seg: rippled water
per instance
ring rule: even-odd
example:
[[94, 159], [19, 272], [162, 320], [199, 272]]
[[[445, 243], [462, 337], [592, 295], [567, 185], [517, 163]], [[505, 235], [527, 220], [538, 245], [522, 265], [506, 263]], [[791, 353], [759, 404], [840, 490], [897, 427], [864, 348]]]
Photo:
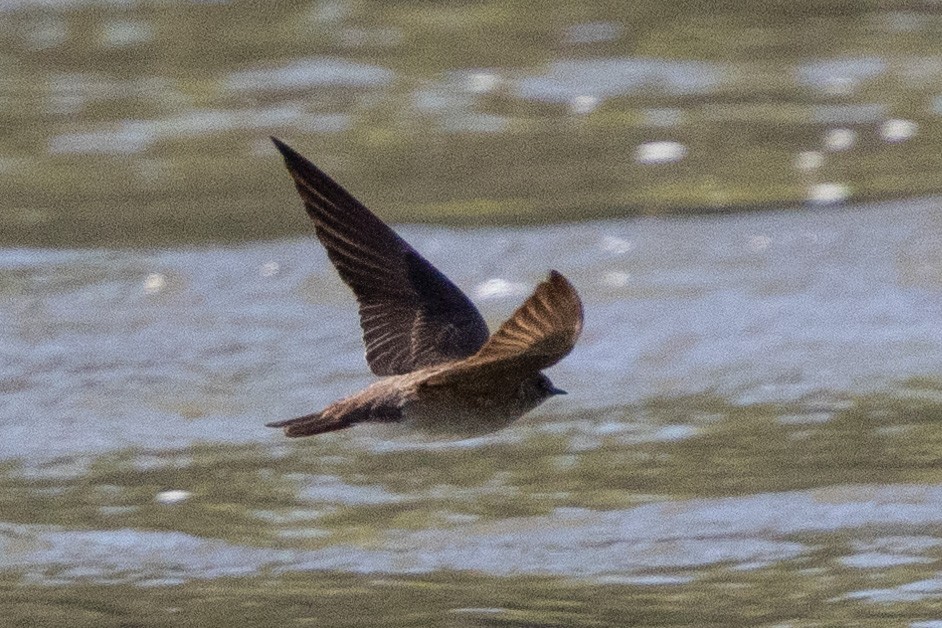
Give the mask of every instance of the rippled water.
[[[158, 245], [298, 235], [303, 224], [275, 211], [260, 221], [260, 208], [280, 207], [293, 197], [267, 135], [281, 136], [379, 207], [388, 219], [459, 224], [540, 224], [551, 221], [797, 205], [837, 205], [852, 200], [925, 196], [942, 191], [942, 73], [938, 45], [942, 16], [933, 3], [877, 0], [719, 3], [612, 2], [563, 0], [547, 12], [541, 3], [431, 3], [415, 0], [376, 4], [339, 0], [258, 3], [169, 0], [159, 3], [0, 0], [0, 242], [10, 246]], [[212, 34], [194, 30], [196, 24], [214, 24]]]
[[473, 440], [428, 442], [383, 426], [362, 428], [291, 442], [262, 423], [312, 410], [369, 382], [352, 299], [313, 238], [148, 251], [4, 249], [0, 252], [0, 459], [0, 584], [13, 617], [71, 617], [102, 626], [156, 612], [154, 621], [288, 621], [304, 618], [363, 626], [396, 618], [403, 623], [701, 623], [931, 619], [942, 595], [942, 482], [938, 462], [942, 446], [942, 223], [936, 198], [831, 211], [784, 211], [680, 219], [650, 218], [529, 228], [402, 227], [402, 234], [471, 295], [493, 327], [509, 314], [550, 267], [569, 275], [586, 300], [586, 329], [574, 353], [550, 373], [568, 391], [501, 433]]
[[[901, 1], [690, 3], [561, 1], [550, 11], [537, 2], [148, 2], [0, 0], [0, 615], [5, 625], [784, 625], [938, 625], [942, 618], [942, 214], [935, 193], [942, 189], [942, 73], [938, 45], [942, 14], [933, 3]], [[315, 240], [267, 134], [287, 139], [388, 219], [453, 226], [403, 226], [402, 233], [472, 296], [493, 328], [554, 268], [570, 277], [586, 299], [586, 330], [576, 350], [550, 373], [568, 391], [504, 431], [480, 439], [434, 442], [381, 425], [292, 442], [262, 424], [313, 410], [369, 382], [353, 301]], [[850, 200], [918, 197], [915, 201], [850, 205]]]

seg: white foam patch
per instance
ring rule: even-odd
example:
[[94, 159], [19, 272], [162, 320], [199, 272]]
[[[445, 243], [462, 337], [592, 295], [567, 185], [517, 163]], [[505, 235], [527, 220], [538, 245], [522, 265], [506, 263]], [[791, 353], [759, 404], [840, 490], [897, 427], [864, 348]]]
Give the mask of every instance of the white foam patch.
[[493, 299], [506, 297], [527, 295], [531, 288], [525, 284], [518, 282], [509, 281], [502, 278], [492, 278], [482, 283], [475, 287], [474, 293], [477, 298], [484, 299]]
[[638, 146], [635, 151], [635, 161], [641, 164], [649, 165], [670, 163], [679, 161], [686, 157], [688, 150], [686, 146], [678, 142], [672, 141], [658, 141], [645, 143]]

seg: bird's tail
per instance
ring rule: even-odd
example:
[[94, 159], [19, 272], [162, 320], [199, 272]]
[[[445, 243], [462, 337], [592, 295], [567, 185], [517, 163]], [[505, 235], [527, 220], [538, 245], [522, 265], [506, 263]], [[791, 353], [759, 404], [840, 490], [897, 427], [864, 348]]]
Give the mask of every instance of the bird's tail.
[[315, 413], [287, 420], [267, 423], [265, 427], [283, 428], [286, 437], [300, 437], [309, 436], [344, 429], [351, 426], [354, 422], [347, 417], [341, 416], [326, 416], [322, 413]]

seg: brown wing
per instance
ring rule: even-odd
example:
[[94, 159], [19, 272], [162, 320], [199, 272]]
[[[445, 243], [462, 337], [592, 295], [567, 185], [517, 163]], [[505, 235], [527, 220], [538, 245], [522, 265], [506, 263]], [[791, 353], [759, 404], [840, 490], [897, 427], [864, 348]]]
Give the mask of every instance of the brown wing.
[[426, 381], [428, 386], [449, 385], [473, 387], [477, 381], [486, 387], [498, 377], [518, 381], [554, 364], [571, 352], [581, 332], [583, 324], [583, 307], [578, 294], [569, 281], [557, 271], [551, 271], [548, 279], [540, 283], [535, 291], [489, 339], [476, 354]]
[[467, 357], [478, 351], [488, 338], [489, 330], [479, 312], [463, 292], [361, 203], [313, 164], [276, 138], [271, 138], [284, 158], [308, 213], [315, 225], [315, 232], [341, 277], [353, 291], [358, 302], [367, 360], [372, 372], [380, 376], [407, 373], [422, 367]]

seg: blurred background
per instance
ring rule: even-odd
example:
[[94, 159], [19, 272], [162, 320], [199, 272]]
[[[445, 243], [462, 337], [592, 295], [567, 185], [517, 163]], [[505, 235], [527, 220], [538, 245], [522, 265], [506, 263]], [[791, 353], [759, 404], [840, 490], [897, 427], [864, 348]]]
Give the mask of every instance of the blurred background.
[[383, 215], [396, 220], [481, 224], [528, 223], [646, 214], [684, 213], [805, 203], [816, 205], [933, 193], [942, 188], [942, 65], [938, 42], [942, 11], [934, 2], [674, 2], [560, 2], [550, 10], [536, 2], [365, 2], [340, 0], [309, 3], [6, 1], [1, 4], [2, 81], [0, 171], [4, 192], [2, 240], [11, 244], [100, 245], [250, 239], [298, 233], [302, 223], [271, 199], [288, 199], [267, 135], [276, 134], [312, 154], [316, 162], [382, 205]]
[[[942, 188], [942, 3], [913, 1], [517, 2], [322, 0], [313, 2], [0, 0], [0, 610], [11, 625], [613, 625], [942, 625], [942, 216], [936, 195]], [[470, 295], [494, 329], [553, 267], [568, 275], [585, 299], [587, 328], [575, 352], [549, 373], [569, 393], [494, 436], [440, 443], [378, 425], [294, 442], [262, 424], [312, 411], [369, 383], [353, 300], [318, 245], [269, 135], [283, 139], [348, 187]]]

